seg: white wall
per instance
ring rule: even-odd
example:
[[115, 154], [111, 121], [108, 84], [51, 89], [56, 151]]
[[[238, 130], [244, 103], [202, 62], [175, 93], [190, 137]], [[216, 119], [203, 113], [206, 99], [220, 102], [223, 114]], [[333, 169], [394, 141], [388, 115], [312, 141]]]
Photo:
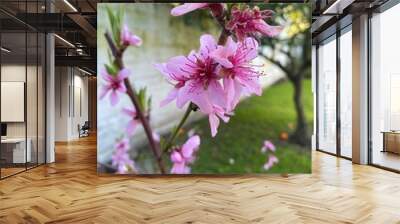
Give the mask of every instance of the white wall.
[[[26, 121], [24, 117], [21, 122], [5, 122], [7, 125], [7, 137], [12, 138], [25, 138], [26, 135], [29, 140], [29, 146], [31, 149], [32, 161], [36, 163], [36, 158], [39, 158], [39, 163], [44, 163], [44, 149], [45, 145], [44, 138], [45, 133], [44, 128], [45, 121], [44, 120], [44, 93], [43, 82], [44, 75], [40, 66], [38, 67], [35, 65], [15, 64], [3, 64], [1, 67], [1, 82], [23, 82], [26, 88], [21, 90], [20, 94], [24, 95], [24, 91], [26, 90], [26, 103], [24, 99], [22, 107], [17, 109], [10, 107], [1, 107], [2, 112], [11, 113], [17, 113], [17, 111], [11, 111], [13, 110], [17, 110], [24, 115], [26, 111]], [[2, 98], [7, 98], [7, 95], [2, 95]], [[8, 94], [3, 92], [2, 88], [2, 94]]]
[[88, 119], [88, 78], [81, 72], [78, 69], [70, 67], [56, 67], [55, 87], [55, 141], [68, 141], [76, 139], [79, 137], [78, 128], [78, 124], [83, 125]]

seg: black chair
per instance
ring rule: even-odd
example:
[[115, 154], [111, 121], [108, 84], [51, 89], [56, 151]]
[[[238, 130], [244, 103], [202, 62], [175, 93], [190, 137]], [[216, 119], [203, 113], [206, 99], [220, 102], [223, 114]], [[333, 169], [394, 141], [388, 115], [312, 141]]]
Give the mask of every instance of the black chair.
[[84, 125], [80, 127], [80, 125], [78, 125], [79, 138], [84, 137], [90, 136], [89, 135], [90, 125], [89, 121], [85, 121]]

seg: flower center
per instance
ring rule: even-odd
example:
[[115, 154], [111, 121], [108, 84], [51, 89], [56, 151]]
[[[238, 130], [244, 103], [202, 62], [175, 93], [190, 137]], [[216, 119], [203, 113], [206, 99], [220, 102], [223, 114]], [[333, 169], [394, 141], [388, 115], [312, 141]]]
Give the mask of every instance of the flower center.
[[112, 82], [111, 86], [112, 86], [113, 89], [118, 89], [120, 86], [120, 82]]
[[202, 60], [198, 58], [197, 59], [196, 63], [197, 67], [196, 73], [194, 74], [194, 78], [198, 80], [203, 86], [205, 88], [207, 88], [209, 84], [209, 83], [212, 79], [216, 79], [218, 78], [216, 72], [217, 63], [216, 63], [209, 57], [208, 57], [204, 59], [206, 60]]

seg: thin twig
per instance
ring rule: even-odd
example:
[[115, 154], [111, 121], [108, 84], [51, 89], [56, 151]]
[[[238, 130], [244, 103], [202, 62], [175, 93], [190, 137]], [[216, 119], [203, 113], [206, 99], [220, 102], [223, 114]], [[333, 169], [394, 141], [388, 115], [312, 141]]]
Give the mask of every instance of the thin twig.
[[229, 32], [226, 28], [225, 19], [227, 16], [227, 12], [225, 9], [224, 12], [219, 16], [213, 16], [214, 18], [220, 26], [222, 30], [218, 40], [218, 44], [220, 45], [225, 44], [225, 43], [227, 39], [230, 34], [230, 30]]
[[193, 109], [193, 103], [190, 103], [184, 115], [179, 123], [175, 128], [172, 134], [163, 148], [163, 153], [165, 153], [169, 151], [169, 150], [173, 145], [173, 143], [175, 139], [176, 138], [179, 131], [182, 127], [186, 121], [190, 114]]
[[[133, 87], [129, 81], [127, 77], [124, 81], [124, 83], [127, 89], [127, 94], [131, 100], [135, 107], [138, 117], [140, 120], [144, 129], [152, 150], [154, 155], [156, 158], [159, 167], [162, 174], [166, 173], [164, 164], [163, 163], [161, 154], [159, 149], [159, 145], [155, 142], [153, 137], [153, 133], [146, 117], [141, 109], [139, 102], [139, 100]], [[122, 59], [122, 55], [125, 49], [118, 50], [113, 41], [109, 33], [104, 33], [109, 46], [116, 61], [117, 65], [120, 69], [124, 68]]]

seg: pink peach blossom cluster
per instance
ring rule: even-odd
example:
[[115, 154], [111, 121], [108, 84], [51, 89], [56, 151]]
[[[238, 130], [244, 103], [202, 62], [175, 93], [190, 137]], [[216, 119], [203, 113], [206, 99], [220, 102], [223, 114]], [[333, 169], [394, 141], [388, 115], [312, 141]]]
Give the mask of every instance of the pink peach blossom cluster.
[[278, 26], [271, 26], [264, 20], [272, 17], [274, 13], [272, 10], [261, 10], [257, 7], [252, 8], [246, 6], [243, 10], [236, 6], [231, 8], [231, 18], [226, 25], [226, 28], [235, 34], [240, 41], [249, 36], [256, 36], [261, 35], [271, 37], [277, 36], [282, 30], [282, 27]]
[[[265, 20], [271, 18], [275, 13], [271, 10], [261, 10], [256, 6], [251, 8], [247, 5], [241, 9], [241, 8], [235, 5], [231, 8], [231, 15], [229, 21], [226, 22], [225, 28], [235, 34], [236, 38], [243, 41], [247, 37], [264, 36], [273, 37], [279, 35], [282, 30], [282, 26], [273, 26], [268, 24]], [[180, 16], [198, 9], [209, 9], [212, 13], [214, 17], [219, 18], [223, 16], [223, 12], [226, 7], [224, 3], [186, 3], [176, 7], [171, 10], [171, 14], [174, 16]]]
[[225, 122], [229, 122], [229, 115], [232, 113], [240, 98], [244, 94], [253, 94], [261, 95], [262, 91], [259, 82], [259, 78], [260, 74], [251, 62], [258, 54], [258, 42], [252, 38], [246, 38], [244, 41], [236, 42], [229, 36], [226, 45], [218, 45], [215, 40], [211, 35], [205, 34], [200, 37], [200, 48], [197, 52], [193, 51], [187, 56], [177, 56], [170, 59], [165, 63], [160, 64], [156, 64], [156, 67], [174, 87], [165, 99], [161, 103], [162, 106], [176, 99], [177, 108], [181, 108], [189, 102], [194, 103], [203, 114], [208, 114], [212, 137], [216, 136], [220, 118]]
[[133, 160], [131, 160], [128, 153], [129, 149], [129, 141], [127, 138], [123, 138], [118, 141], [117, 142], [115, 146], [115, 150], [112, 156], [112, 166], [117, 167], [117, 173], [122, 174], [126, 173], [129, 169], [133, 170], [134, 168], [134, 164]]
[[183, 147], [175, 148], [172, 152], [170, 158], [173, 165], [170, 172], [172, 174], [189, 174], [191, 170], [188, 164], [192, 164], [195, 160], [195, 154], [199, 148], [200, 142], [200, 138], [198, 135], [194, 135], [189, 138], [182, 146]]
[[267, 158], [268, 158], [266, 163], [264, 164], [263, 168], [266, 170], [268, 170], [273, 166], [279, 162], [279, 159], [275, 156], [276, 148], [274, 144], [269, 140], [265, 140], [261, 149], [261, 152], [267, 154]]

